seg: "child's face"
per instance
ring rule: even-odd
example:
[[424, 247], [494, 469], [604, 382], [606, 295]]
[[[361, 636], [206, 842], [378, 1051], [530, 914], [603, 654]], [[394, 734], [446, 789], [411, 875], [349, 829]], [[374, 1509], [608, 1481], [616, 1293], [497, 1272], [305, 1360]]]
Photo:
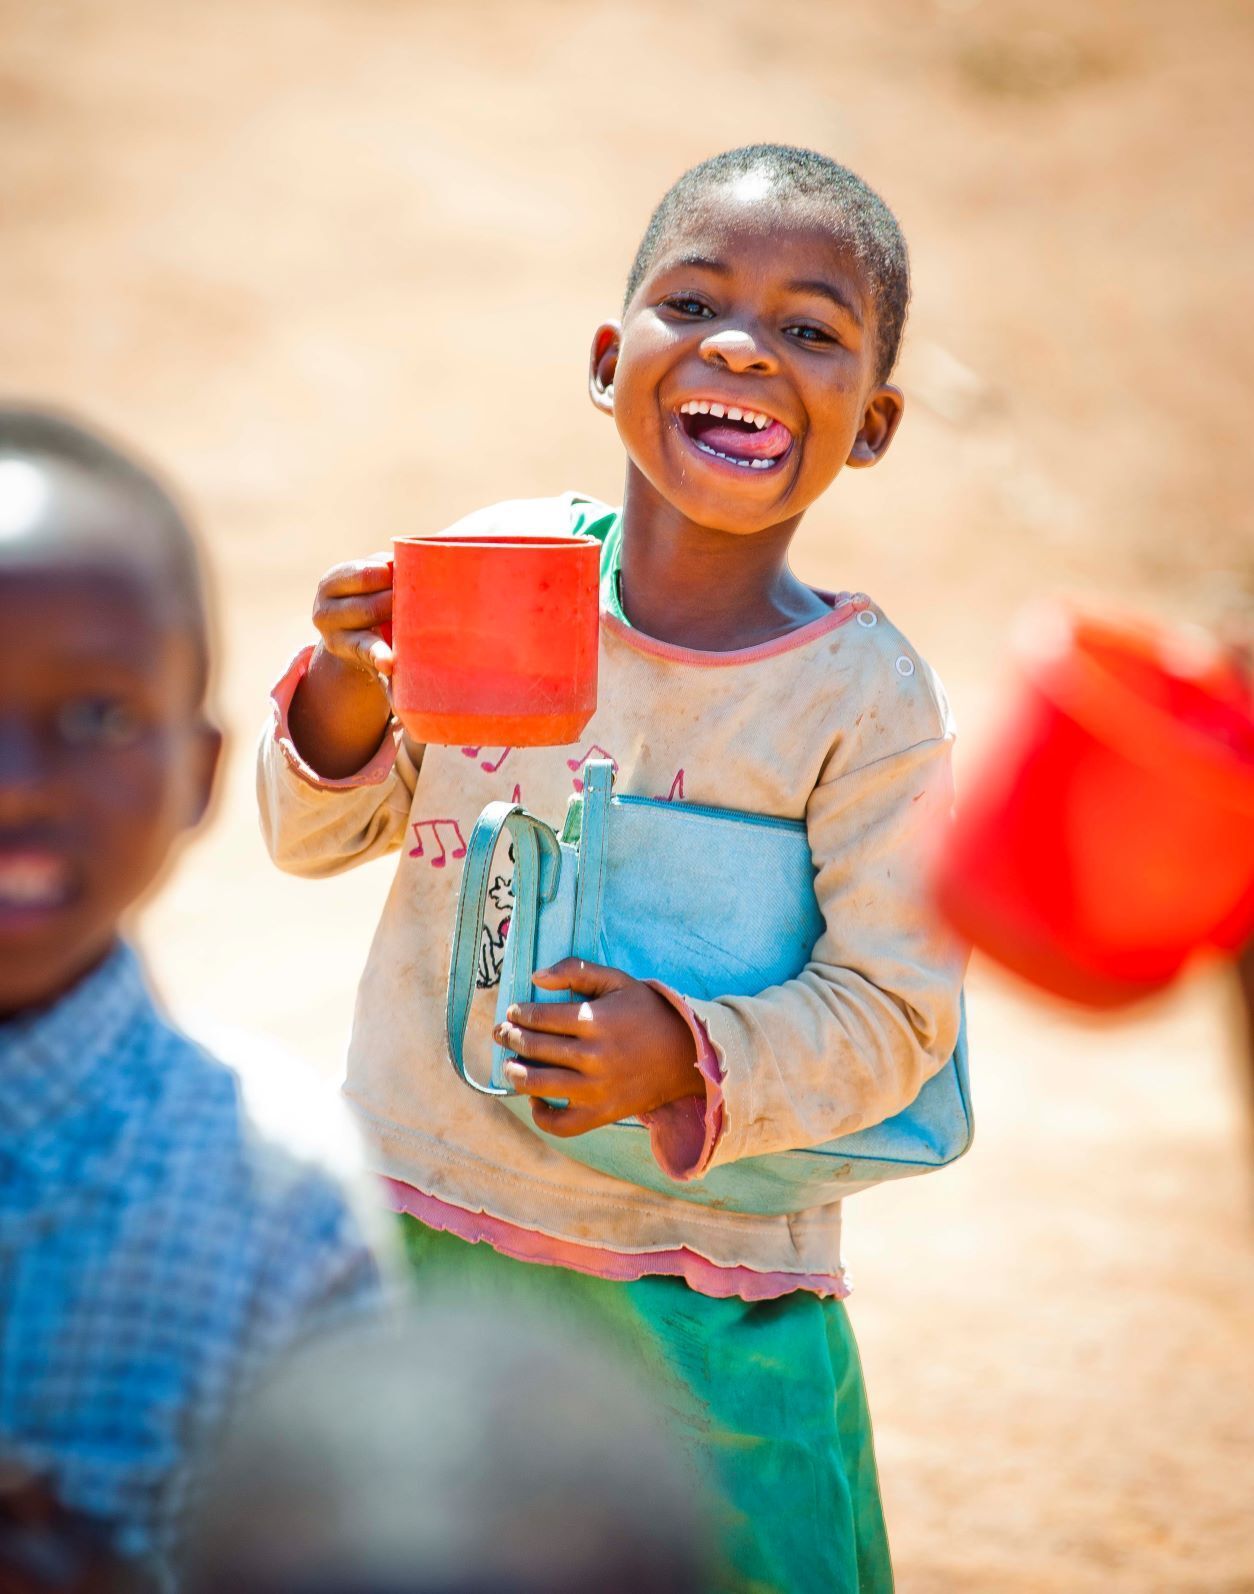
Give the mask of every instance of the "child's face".
[[[876, 382], [877, 328], [873, 295], [854, 251], [813, 207], [789, 202], [781, 215], [766, 208], [761, 192], [750, 184], [711, 191], [695, 213], [676, 222], [626, 311], [621, 328], [607, 322], [593, 342], [593, 401], [613, 414], [632, 465], [661, 499], [699, 526], [748, 535], [799, 517], [830, 484], [843, 465], [872, 465], [885, 453], [900, 418], [903, 399], [896, 388]], [[705, 409], [713, 405], [751, 415], [738, 421]]]
[[200, 712], [195, 646], [171, 619], [168, 600], [153, 590], [153, 578], [117, 559], [0, 565], [0, 1017], [54, 1000], [107, 952], [121, 916], [157, 875], [179, 833], [200, 819], [208, 800], [221, 739]]

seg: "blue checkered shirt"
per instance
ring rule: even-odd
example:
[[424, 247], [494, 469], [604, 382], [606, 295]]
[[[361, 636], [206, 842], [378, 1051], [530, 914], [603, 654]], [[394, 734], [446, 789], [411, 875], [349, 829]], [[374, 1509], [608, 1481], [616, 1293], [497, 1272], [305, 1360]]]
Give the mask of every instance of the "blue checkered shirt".
[[119, 1553], [147, 1560], [163, 1583], [200, 1443], [241, 1385], [264, 1360], [322, 1321], [377, 1299], [379, 1276], [362, 1227], [337, 1178], [259, 1132], [243, 1105], [238, 1077], [170, 1026], [155, 1009], [134, 954], [122, 946], [63, 999], [40, 1014], [0, 1024], [0, 1457], [50, 1477], [64, 1504], [110, 1524]]

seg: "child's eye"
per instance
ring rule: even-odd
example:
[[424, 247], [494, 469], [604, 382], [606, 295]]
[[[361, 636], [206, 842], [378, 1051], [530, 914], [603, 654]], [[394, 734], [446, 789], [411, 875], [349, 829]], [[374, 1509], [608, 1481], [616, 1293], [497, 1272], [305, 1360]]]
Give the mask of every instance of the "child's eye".
[[682, 315], [694, 318], [708, 318], [714, 314], [710, 307], [700, 300], [687, 295], [677, 295], [667, 298], [663, 302], [666, 306]]
[[118, 699], [106, 698], [88, 698], [70, 701], [61, 707], [56, 718], [57, 731], [63, 741], [69, 745], [82, 747], [115, 748], [131, 745], [138, 740], [143, 730], [143, 720], [133, 707]]
[[831, 334], [816, 326], [805, 324], [796, 324], [785, 329], [787, 333], [791, 335], [799, 341], [817, 345], [831, 344], [837, 341]]

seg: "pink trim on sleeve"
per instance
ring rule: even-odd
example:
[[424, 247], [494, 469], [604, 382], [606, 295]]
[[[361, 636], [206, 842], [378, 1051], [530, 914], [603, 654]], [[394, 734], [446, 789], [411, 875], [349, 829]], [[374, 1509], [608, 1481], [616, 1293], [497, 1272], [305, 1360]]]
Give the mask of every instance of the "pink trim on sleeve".
[[714, 1298], [736, 1297], [750, 1302], [776, 1299], [798, 1291], [844, 1299], [851, 1291], [842, 1270], [834, 1274], [762, 1273], [741, 1265], [719, 1266], [685, 1247], [634, 1254], [562, 1240], [515, 1225], [482, 1212], [470, 1213], [395, 1179], [381, 1176], [385, 1202], [394, 1212], [410, 1216], [432, 1228], [471, 1243], [485, 1243], [500, 1254], [522, 1262], [556, 1267], [616, 1282], [632, 1282], [647, 1276], [677, 1276], [697, 1293]]
[[662, 1171], [679, 1182], [699, 1178], [708, 1166], [724, 1129], [724, 1109], [721, 1067], [706, 1026], [682, 995], [655, 979], [645, 982], [669, 1002], [684, 1020], [691, 1031], [696, 1051], [695, 1066], [705, 1093], [688, 1096], [641, 1117], [641, 1122], [649, 1129], [652, 1154]]
[[288, 718], [295, 691], [307, 673], [315, 645], [308, 645], [299, 651], [272, 690], [274, 739], [289, 767], [308, 785], [320, 790], [345, 790], [380, 784], [387, 778], [396, 760], [398, 731], [394, 725], [385, 735], [377, 751], [363, 767], [350, 776], [336, 779], [321, 776], [301, 757], [292, 740]]

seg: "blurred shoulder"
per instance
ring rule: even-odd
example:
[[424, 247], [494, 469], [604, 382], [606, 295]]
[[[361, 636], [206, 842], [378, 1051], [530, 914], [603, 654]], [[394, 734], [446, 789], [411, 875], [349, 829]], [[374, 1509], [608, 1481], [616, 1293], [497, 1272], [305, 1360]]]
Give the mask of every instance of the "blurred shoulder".
[[272, 1221], [276, 1214], [303, 1209], [320, 1214], [319, 1221], [374, 1248], [384, 1243], [385, 1225], [379, 1200], [373, 1196], [356, 1131], [336, 1089], [275, 1041], [212, 1020], [192, 1018], [187, 1030], [169, 1028], [171, 1043], [179, 1052], [179, 1065], [165, 1100], [166, 1136], [178, 1146], [170, 1162], [170, 1176], [176, 1183], [190, 1177], [200, 1186], [202, 1203], [231, 1208], [245, 1226]]

